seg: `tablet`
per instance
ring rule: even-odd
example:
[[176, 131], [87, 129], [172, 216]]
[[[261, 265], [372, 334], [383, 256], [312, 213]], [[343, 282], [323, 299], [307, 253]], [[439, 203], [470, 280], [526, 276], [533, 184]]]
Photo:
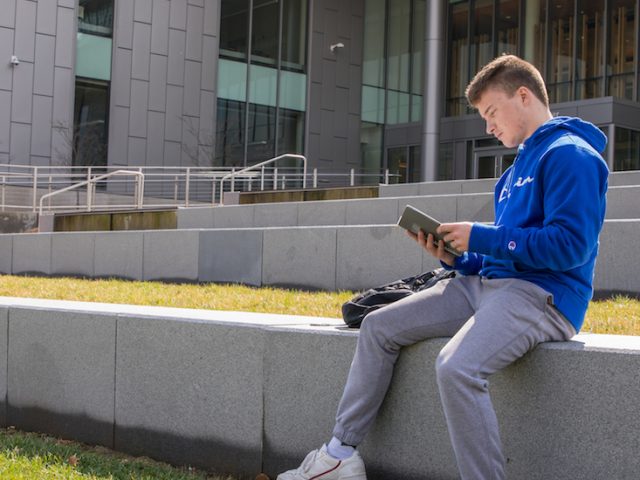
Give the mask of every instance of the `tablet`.
[[[398, 221], [398, 225], [402, 227], [416, 235], [421, 230], [427, 234], [432, 233], [435, 242], [438, 242], [443, 238], [435, 231], [441, 223], [425, 213], [409, 205], [407, 205], [402, 215]], [[445, 242], [445, 250], [455, 256], [460, 256], [463, 254], [451, 246], [449, 242]]]

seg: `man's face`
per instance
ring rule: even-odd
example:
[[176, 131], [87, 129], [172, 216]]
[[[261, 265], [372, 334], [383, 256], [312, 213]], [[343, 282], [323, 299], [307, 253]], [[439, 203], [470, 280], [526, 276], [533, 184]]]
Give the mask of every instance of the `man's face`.
[[497, 88], [490, 88], [483, 93], [475, 106], [486, 123], [486, 132], [498, 138], [507, 148], [514, 148], [523, 142], [532, 132], [529, 132], [526, 107], [527, 101], [521, 94], [520, 88], [513, 96], [510, 96], [502, 90]]

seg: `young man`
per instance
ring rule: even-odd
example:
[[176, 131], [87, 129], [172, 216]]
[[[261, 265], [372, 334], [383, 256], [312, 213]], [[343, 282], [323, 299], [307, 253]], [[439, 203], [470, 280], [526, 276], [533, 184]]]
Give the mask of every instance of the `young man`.
[[461, 274], [368, 315], [362, 325], [355, 354], [338, 412], [331, 442], [310, 453], [299, 468], [279, 475], [278, 480], [341, 479], [366, 479], [363, 461], [355, 449], [369, 430], [387, 391], [400, 348], [433, 337], [453, 336], [436, 359], [436, 376], [449, 433], [462, 480], [504, 479], [505, 471], [497, 419], [490, 399], [487, 377], [514, 362], [541, 342], [567, 340], [580, 330], [592, 291], [592, 282], [598, 247], [598, 236], [604, 221], [608, 168], [599, 153], [603, 151], [607, 140], [598, 128], [577, 118], [552, 117], [542, 76], [532, 65], [512, 55], [497, 58], [483, 68], [467, 87], [466, 97], [486, 122], [487, 130], [509, 148], [519, 148], [515, 162], [498, 181], [495, 190], [495, 224], [461, 223], [442, 224], [438, 232], [457, 249], [465, 252], [462, 257], [454, 257], [422, 232], [414, 239], [447, 268], [454, 268]]

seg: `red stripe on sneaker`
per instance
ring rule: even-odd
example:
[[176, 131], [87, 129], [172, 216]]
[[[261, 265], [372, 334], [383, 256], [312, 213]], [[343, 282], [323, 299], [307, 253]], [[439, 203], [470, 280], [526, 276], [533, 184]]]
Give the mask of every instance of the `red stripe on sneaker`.
[[321, 478], [321, 477], [330, 473], [338, 469], [341, 464], [341, 461], [338, 461], [337, 465], [330, 469], [315, 476], [310, 478], [309, 480], [313, 480]]

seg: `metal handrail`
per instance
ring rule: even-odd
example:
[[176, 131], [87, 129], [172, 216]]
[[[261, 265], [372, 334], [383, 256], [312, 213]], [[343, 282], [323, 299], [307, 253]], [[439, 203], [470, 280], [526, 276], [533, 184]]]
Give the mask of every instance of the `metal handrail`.
[[[245, 168], [241, 170], [227, 174], [220, 181], [220, 195], [219, 204], [224, 206], [224, 183], [225, 181], [255, 169], [262, 168], [267, 165], [275, 162], [284, 158], [297, 158], [303, 160], [303, 189], [306, 188], [307, 166], [307, 160], [305, 156], [297, 154], [284, 154], [265, 161]], [[274, 185], [277, 180], [278, 179], [274, 179]]]
[[97, 182], [113, 176], [122, 175], [131, 175], [136, 177], [136, 189], [134, 195], [134, 199], [136, 204], [136, 208], [141, 209], [143, 204], [144, 194], [144, 174], [138, 171], [124, 170], [119, 170], [94, 177], [90, 179], [44, 195], [40, 197], [39, 210], [39, 215], [43, 214], [44, 200], [59, 194], [85, 186], [88, 186], [87, 191], [87, 211], [91, 211], [95, 194], [95, 185]]

